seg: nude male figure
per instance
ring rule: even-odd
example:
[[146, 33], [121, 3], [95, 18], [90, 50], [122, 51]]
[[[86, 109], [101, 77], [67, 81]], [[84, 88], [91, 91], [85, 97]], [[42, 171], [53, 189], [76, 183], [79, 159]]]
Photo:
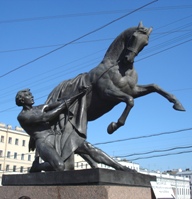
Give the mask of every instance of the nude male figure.
[[18, 92], [16, 96], [16, 105], [24, 107], [20, 113], [17, 118], [21, 126], [35, 141], [35, 145], [38, 152], [40, 156], [45, 162], [38, 170], [50, 170], [63, 171], [65, 167], [64, 166], [64, 162], [55, 149], [55, 134], [50, 125], [50, 121], [54, 119], [65, 109], [72, 103], [76, 100], [78, 96], [65, 101], [59, 101], [52, 104], [45, 105], [33, 106], [34, 102], [33, 96], [29, 89], [25, 89]]

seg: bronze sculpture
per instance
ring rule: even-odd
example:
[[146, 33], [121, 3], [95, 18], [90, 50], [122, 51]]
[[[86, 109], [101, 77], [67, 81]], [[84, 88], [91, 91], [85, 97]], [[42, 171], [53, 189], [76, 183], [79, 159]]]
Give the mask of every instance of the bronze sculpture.
[[[80, 94], [73, 98], [66, 100], [58, 101], [54, 103], [47, 105], [43, 104], [38, 106], [33, 106], [34, 102], [33, 96], [29, 89], [25, 89], [18, 92], [16, 96], [16, 105], [24, 107], [20, 113], [17, 118], [19, 122], [22, 127], [30, 136], [35, 142], [35, 146], [38, 151], [39, 155], [45, 160], [44, 164], [36, 166], [36, 170], [39, 171], [43, 170], [48, 171], [55, 170], [57, 171], [64, 170], [64, 163], [54, 147], [55, 137], [55, 132], [51, 129], [50, 122], [60, 114], [64, 110], [77, 99], [81, 95], [86, 93], [82, 91]], [[33, 167], [31, 171], [33, 171]]]
[[[145, 85], [137, 85], [138, 77], [133, 65], [134, 59], [139, 53], [148, 43], [149, 36], [153, 28], [145, 28], [140, 21], [138, 27], [129, 28], [123, 32], [112, 42], [100, 64], [87, 73], [81, 74], [73, 79], [61, 82], [50, 94], [46, 102], [47, 105], [55, 103], [60, 99], [69, 99], [74, 96], [77, 96], [81, 89], [86, 90], [86, 94], [82, 95], [65, 110], [62, 111], [57, 117], [50, 121], [50, 125], [53, 132], [55, 132], [55, 147], [57, 152], [62, 159], [63, 162], [67, 162], [72, 154], [76, 153], [82, 156], [92, 167], [96, 167], [95, 162], [99, 163], [103, 163], [118, 170], [129, 170], [128, 168], [121, 166], [101, 150], [94, 147], [86, 141], [87, 126], [87, 122], [97, 119], [109, 111], [115, 106], [121, 102], [125, 102], [126, 106], [122, 114], [119, 118], [117, 122], [112, 122], [108, 127], [107, 131], [110, 134], [117, 130], [119, 127], [123, 126], [130, 111], [134, 105], [134, 99], [154, 92], [159, 94], [174, 104], [173, 107], [175, 110], [184, 111], [183, 107], [176, 97], [163, 90], [157, 85], [153, 84]], [[34, 150], [35, 141], [31, 137], [30, 148]], [[66, 170], [71, 168], [65, 168]]]

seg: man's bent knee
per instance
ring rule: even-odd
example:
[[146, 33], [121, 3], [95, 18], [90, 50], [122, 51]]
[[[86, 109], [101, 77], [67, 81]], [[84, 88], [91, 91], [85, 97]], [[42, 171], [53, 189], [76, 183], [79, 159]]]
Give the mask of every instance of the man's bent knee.
[[64, 162], [59, 162], [54, 165], [54, 169], [57, 171], [64, 171], [65, 167]]

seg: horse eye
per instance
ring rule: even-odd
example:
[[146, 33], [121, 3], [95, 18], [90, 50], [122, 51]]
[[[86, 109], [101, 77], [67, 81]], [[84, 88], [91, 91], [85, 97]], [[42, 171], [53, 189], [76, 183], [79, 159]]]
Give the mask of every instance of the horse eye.
[[137, 37], [134, 33], [132, 36], [132, 39], [135, 39]]

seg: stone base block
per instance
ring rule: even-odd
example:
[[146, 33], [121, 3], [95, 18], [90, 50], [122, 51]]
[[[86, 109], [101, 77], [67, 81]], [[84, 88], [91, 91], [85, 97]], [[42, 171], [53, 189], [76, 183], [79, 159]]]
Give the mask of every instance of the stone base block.
[[154, 176], [146, 175], [139, 173], [120, 171], [105, 169], [88, 169], [86, 170], [65, 171], [63, 172], [47, 172], [41, 173], [21, 174], [17, 174], [3, 175], [2, 181], [2, 185], [5, 186], [48, 186], [75, 185], [123, 185], [141, 187], [151, 187], [150, 182], [151, 181], [156, 181], [156, 177]]
[[122, 186], [118, 186], [96, 185], [92, 185], [90, 186], [4, 186], [0, 187], [0, 198], [3, 199], [17, 199], [22, 196], [27, 196], [31, 198], [32, 199], [155, 199], [155, 198], [150, 187], [140, 187]]
[[33, 199], [154, 199], [153, 195], [151, 188], [150, 181], [155, 181], [157, 177], [142, 174], [138, 173], [119, 171], [104, 169], [91, 169], [87, 170], [68, 171], [60, 172], [46, 172], [42, 173], [22, 174], [17, 174], [3, 175], [2, 183], [3, 185], [0, 189], [0, 199], [17, 199], [22, 196], [27, 196]]

